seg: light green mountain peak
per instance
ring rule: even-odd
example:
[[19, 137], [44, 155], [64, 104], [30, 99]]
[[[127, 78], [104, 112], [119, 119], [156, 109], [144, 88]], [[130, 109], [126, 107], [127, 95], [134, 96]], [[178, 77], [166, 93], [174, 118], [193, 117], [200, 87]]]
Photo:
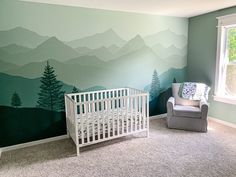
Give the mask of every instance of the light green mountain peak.
[[35, 47], [44, 41], [49, 37], [45, 36], [42, 36], [34, 32], [22, 27], [17, 27], [8, 30], [0, 31], [0, 46], [6, 46], [11, 44], [15, 44], [26, 47], [33, 48]]

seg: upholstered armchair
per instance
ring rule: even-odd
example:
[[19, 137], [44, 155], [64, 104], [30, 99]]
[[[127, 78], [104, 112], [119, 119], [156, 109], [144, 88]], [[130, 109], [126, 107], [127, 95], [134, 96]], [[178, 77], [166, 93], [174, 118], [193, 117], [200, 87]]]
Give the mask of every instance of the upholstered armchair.
[[208, 108], [208, 104], [206, 100], [196, 101], [191, 100], [183, 99], [178, 95], [180, 84], [181, 83], [173, 83], [172, 86], [173, 97], [170, 97], [167, 103], [167, 122], [168, 128], [181, 129], [186, 130], [203, 132], [207, 132], [207, 122]]

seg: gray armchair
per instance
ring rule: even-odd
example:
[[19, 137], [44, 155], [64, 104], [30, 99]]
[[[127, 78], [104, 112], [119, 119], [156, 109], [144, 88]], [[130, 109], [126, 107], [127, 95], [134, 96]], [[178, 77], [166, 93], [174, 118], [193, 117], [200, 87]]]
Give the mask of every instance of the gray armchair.
[[195, 101], [183, 99], [179, 97], [178, 93], [180, 85], [180, 83], [173, 83], [172, 86], [173, 97], [170, 97], [167, 103], [167, 122], [168, 128], [172, 128], [179, 129], [188, 130], [192, 131], [207, 132], [207, 121], [208, 109], [208, 105], [207, 101], [204, 100], [200, 101]]

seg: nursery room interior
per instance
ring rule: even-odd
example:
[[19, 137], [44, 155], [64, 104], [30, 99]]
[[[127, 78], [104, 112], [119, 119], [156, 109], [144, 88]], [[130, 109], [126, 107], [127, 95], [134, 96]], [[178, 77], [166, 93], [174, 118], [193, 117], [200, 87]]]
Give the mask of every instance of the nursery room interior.
[[128, 0], [124, 1], [116, 0], [0, 0], [0, 177], [7, 177], [79, 177], [236, 177], [236, 171], [236, 0], [193, 0], [189, 1], [177, 0]]

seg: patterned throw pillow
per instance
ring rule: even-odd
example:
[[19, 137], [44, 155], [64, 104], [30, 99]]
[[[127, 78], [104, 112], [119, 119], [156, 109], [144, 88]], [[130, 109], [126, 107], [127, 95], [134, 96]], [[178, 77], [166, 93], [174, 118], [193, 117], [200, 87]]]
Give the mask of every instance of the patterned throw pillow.
[[201, 83], [189, 82], [185, 82], [180, 85], [179, 94], [179, 96], [184, 99], [193, 100], [200, 100], [204, 99], [206, 100], [208, 99], [208, 95], [210, 90], [210, 86], [209, 88], [206, 84]]

